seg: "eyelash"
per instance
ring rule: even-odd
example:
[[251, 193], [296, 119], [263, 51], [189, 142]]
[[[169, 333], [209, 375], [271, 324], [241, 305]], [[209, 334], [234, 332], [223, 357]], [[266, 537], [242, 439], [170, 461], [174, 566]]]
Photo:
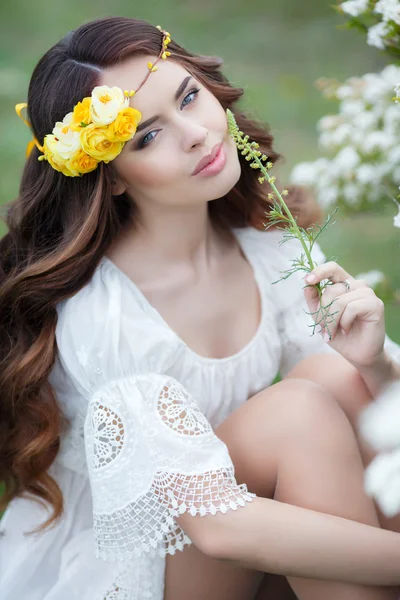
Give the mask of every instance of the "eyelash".
[[[145, 144], [144, 141], [151, 133], [155, 133], [160, 130], [152, 130], [143, 136], [140, 140], [138, 144], [138, 149], [141, 149], [148, 145], [148, 143]], [[194, 95], [194, 97], [193, 101], [188, 104], [192, 104], [196, 101], [198, 93], [199, 93], [200, 89], [194, 89], [187, 94], [183, 100], [182, 104], [189, 96]], [[155, 138], [153, 136], [150, 141]]]

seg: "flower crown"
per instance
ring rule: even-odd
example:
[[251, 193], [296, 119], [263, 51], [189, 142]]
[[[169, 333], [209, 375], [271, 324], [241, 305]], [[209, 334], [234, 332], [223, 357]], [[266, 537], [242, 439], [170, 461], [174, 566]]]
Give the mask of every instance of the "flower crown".
[[[147, 80], [150, 74], [158, 69], [156, 65], [159, 60], [165, 60], [171, 54], [167, 49], [171, 39], [169, 33], [156, 26], [163, 35], [161, 51], [155, 63], [148, 62], [148, 73], [136, 91], [123, 91], [118, 87], [98, 86], [93, 89], [91, 96], [85, 98], [74, 106], [73, 111], [67, 114], [62, 121], [56, 122], [51, 134], [45, 135], [42, 147], [35, 137], [27, 146], [26, 154], [28, 158], [35, 144], [42, 154], [38, 158], [39, 162], [45, 160], [56, 170], [67, 176], [75, 177], [95, 170], [100, 162], [108, 163], [119, 155], [127, 141], [133, 138], [142, 116], [141, 112], [129, 106], [129, 99], [137, 93]], [[27, 107], [27, 103], [19, 103], [15, 107], [18, 116], [30, 127], [29, 123], [21, 116], [22, 109]]]

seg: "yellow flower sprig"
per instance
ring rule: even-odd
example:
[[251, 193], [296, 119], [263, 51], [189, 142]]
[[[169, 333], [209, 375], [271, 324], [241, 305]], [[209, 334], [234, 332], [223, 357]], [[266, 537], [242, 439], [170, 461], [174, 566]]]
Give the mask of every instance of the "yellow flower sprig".
[[[242, 156], [249, 162], [250, 169], [260, 169], [262, 174], [258, 178], [259, 184], [268, 183], [272, 189], [272, 193], [268, 193], [267, 197], [272, 203], [272, 208], [266, 214], [269, 218], [269, 223], [265, 225], [266, 229], [273, 226], [283, 231], [283, 237], [281, 244], [293, 239], [299, 240], [304, 251], [300, 258], [293, 259], [291, 268], [283, 272], [282, 277], [274, 283], [284, 280], [300, 270], [309, 273], [317, 266], [314, 262], [311, 253], [315, 243], [323, 231], [332, 224], [333, 214], [329, 216], [322, 227], [317, 224], [312, 228], [305, 229], [299, 226], [288, 207], [284, 199], [289, 193], [286, 188], [280, 192], [276, 186], [276, 177], [270, 175], [268, 171], [273, 167], [273, 163], [269, 161], [267, 156], [259, 151], [259, 144], [254, 141], [249, 142], [249, 136], [240, 131], [232, 112], [227, 108], [228, 130]], [[333, 302], [327, 305], [323, 305], [322, 300], [323, 291], [328, 285], [332, 285], [331, 280], [315, 284], [319, 297], [319, 308], [313, 314], [314, 322], [311, 326], [313, 335], [317, 326], [324, 329], [331, 339], [329, 324], [333, 322], [336, 312], [330, 312]]]

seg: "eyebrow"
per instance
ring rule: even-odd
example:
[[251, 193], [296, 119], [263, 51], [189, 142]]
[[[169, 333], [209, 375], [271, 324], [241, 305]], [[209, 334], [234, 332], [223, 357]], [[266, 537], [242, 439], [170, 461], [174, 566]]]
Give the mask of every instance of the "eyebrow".
[[[175, 101], [177, 101], [187, 86], [192, 77], [191, 75], [188, 75], [182, 82], [176, 92], [174, 98]], [[139, 132], [151, 125], [158, 120], [159, 120], [160, 116], [159, 115], [155, 115], [155, 116], [139, 124], [136, 131]]]

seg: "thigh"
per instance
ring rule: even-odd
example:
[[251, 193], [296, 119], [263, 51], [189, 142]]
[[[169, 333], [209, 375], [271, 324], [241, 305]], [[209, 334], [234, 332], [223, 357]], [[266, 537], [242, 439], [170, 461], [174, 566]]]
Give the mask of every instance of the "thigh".
[[263, 573], [239, 567], [225, 561], [217, 560], [204, 555], [193, 545], [183, 551], [167, 557], [166, 565], [165, 586], [164, 600], [213, 600], [254, 600], [256, 594], [264, 575]]

